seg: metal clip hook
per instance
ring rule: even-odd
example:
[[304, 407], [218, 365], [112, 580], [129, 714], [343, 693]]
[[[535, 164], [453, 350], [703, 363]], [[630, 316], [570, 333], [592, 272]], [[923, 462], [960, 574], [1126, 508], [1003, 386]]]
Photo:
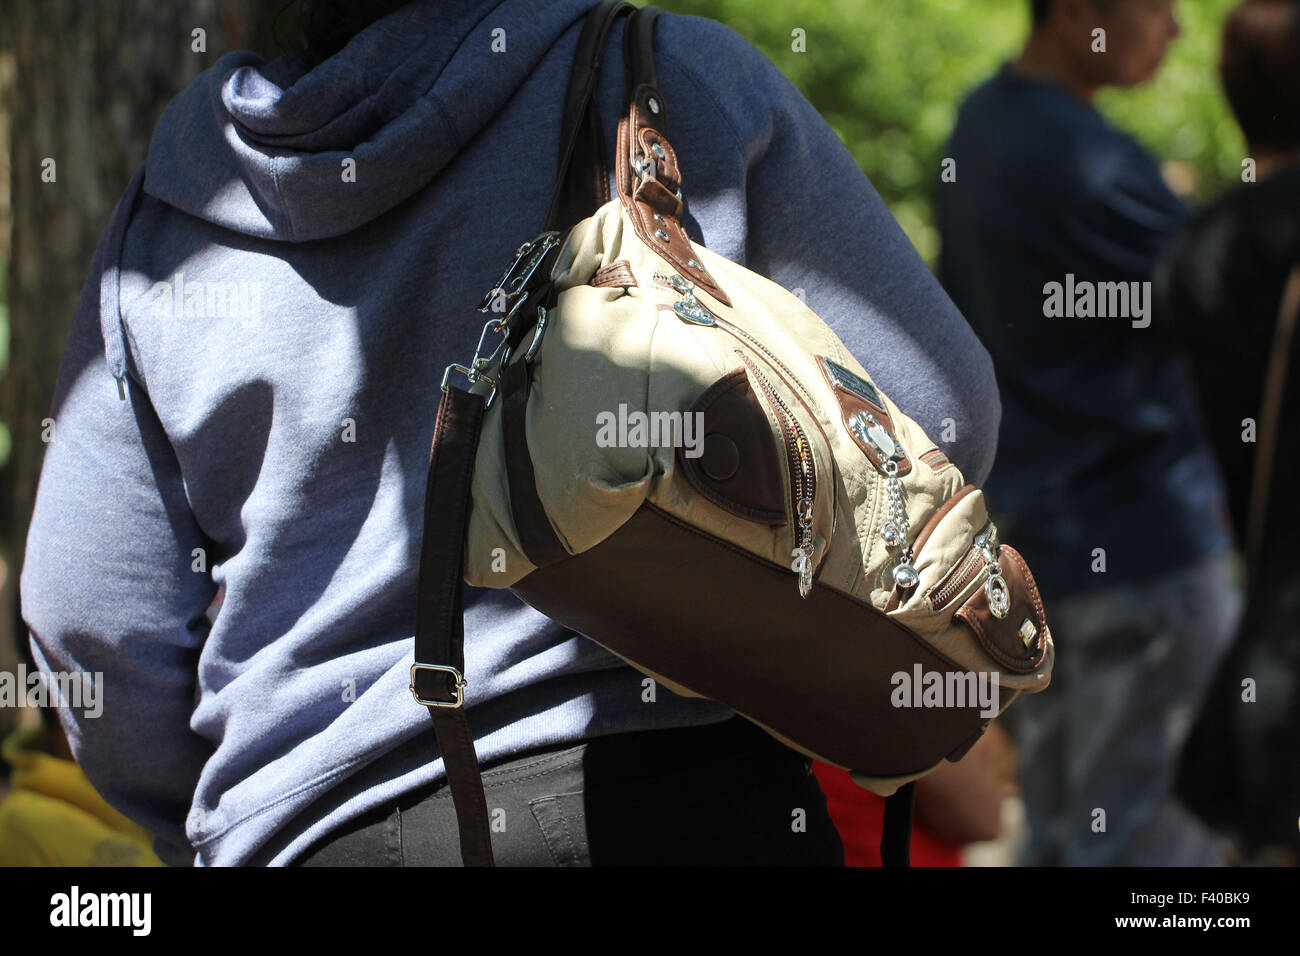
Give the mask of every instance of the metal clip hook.
[[525, 361], [532, 362], [538, 351], [548, 323], [548, 314], [545, 308], [539, 305], [537, 309], [537, 320], [532, 339], [525, 354]]

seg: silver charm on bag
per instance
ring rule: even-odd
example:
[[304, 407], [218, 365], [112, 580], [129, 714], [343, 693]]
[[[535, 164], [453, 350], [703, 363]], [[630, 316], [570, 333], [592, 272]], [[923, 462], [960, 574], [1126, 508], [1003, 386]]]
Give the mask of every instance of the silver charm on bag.
[[884, 462], [884, 472], [886, 476], [886, 491], [888, 498], [888, 517], [881, 531], [882, 538], [892, 547], [902, 544], [898, 562], [892, 573], [896, 585], [902, 590], [908, 590], [919, 584], [919, 574], [913, 565], [912, 545], [906, 541], [909, 528], [908, 520], [902, 495], [901, 484], [897, 476], [898, 466], [895, 460], [889, 459]]
[[695, 285], [678, 274], [674, 273], [670, 275], [656, 272], [654, 278], [667, 282], [684, 297], [673, 304], [673, 308], [678, 317], [689, 324], [705, 326], [716, 326], [716, 317], [699, 302], [694, 293]]
[[889, 548], [901, 547], [899, 562], [892, 571], [894, 581], [901, 590], [908, 590], [919, 584], [919, 574], [912, 563], [914, 559], [911, 544], [907, 542], [909, 524], [898, 474], [898, 462], [904, 458], [904, 450], [871, 413], [864, 411], [856, 414], [850, 421], [850, 428], [856, 436], [876, 449], [882, 460], [880, 469], [885, 476], [885, 489], [887, 497], [887, 513], [880, 535]]

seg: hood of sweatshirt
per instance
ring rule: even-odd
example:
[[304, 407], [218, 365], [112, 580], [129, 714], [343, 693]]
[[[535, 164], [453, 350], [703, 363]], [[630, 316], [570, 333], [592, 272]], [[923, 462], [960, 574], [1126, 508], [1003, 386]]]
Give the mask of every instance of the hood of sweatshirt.
[[110, 370], [121, 380], [126, 364], [118, 298], [122, 241], [140, 191], [199, 219], [247, 236], [297, 243], [344, 235], [385, 213], [430, 184], [499, 113], [562, 34], [587, 14], [595, 0], [414, 0], [358, 33], [342, 51], [310, 70], [297, 54], [269, 61], [246, 50], [227, 54], [167, 106], [152, 136], [145, 166], [132, 181], [109, 226], [101, 285], [102, 327]]
[[345, 234], [389, 210], [431, 182], [496, 117], [563, 32], [586, 14], [594, 0], [414, 0], [356, 35], [342, 51], [308, 72], [298, 56], [285, 56], [269, 63], [246, 51], [227, 55], [166, 109], [152, 139], [146, 165], [145, 192], [185, 212], [243, 234], [297, 243]]

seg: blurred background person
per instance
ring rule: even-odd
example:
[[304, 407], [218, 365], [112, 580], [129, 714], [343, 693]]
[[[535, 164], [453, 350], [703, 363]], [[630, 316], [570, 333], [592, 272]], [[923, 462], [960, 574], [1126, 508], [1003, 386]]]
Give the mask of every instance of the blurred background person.
[[[1187, 212], [1136, 140], [1108, 123], [1091, 102], [1099, 88], [1136, 86], [1153, 77], [1178, 29], [1172, 0], [1032, 0], [1032, 33], [1020, 55], [972, 92], [962, 105], [945, 155], [955, 161], [956, 181], [941, 183], [936, 194], [941, 280], [992, 355], [1004, 402], [998, 456], [986, 487], [1003, 532], [1033, 565], [1061, 649], [1051, 692], [1014, 708], [1030, 837], [1022, 862], [1039, 865], [1205, 865], [1219, 860], [1216, 835], [1171, 796], [1175, 764], [1205, 689], [1231, 639], [1240, 610], [1222, 482], [1203, 429], [1188, 370], [1149, 329], [1149, 281], [1157, 256]], [[1120, 282], [1132, 293], [1118, 315], [1097, 316], [1104, 295], [1059, 312], [1048, 296]]]
[[[1212, 442], [1226, 480], [1232, 521], [1247, 549], [1247, 607], [1241, 631], [1189, 746], [1184, 765], [1189, 801], [1236, 831], [1248, 850], [1286, 846], [1293, 862], [1300, 847], [1300, 770], [1296, 758], [1300, 750], [1300, 633], [1300, 558], [1293, 549], [1294, 530], [1300, 526], [1300, 501], [1287, 492], [1300, 484], [1300, 406], [1294, 343], [1276, 332], [1288, 277], [1300, 264], [1300, 0], [1246, 0], [1232, 11], [1223, 30], [1220, 71], [1224, 91], [1248, 144], [1242, 183], [1196, 215], [1169, 250], [1156, 274], [1157, 330], [1188, 350]], [[1278, 385], [1265, 401], [1273, 362], [1284, 362]], [[1244, 678], [1255, 681], [1255, 700], [1243, 702]], [[1264, 405], [1271, 405], [1275, 427], [1269, 435]], [[1287, 304], [1294, 323], [1295, 290]]]

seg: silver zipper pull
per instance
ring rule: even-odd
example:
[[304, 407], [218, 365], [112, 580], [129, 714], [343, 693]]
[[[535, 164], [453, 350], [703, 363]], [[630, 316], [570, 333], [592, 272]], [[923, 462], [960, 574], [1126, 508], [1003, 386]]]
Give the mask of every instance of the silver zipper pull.
[[674, 289], [684, 296], [694, 298], [694, 284], [678, 273], [668, 274], [655, 272], [653, 276], [672, 285]]
[[714, 316], [700, 305], [694, 297], [674, 301], [673, 308], [678, 317], [691, 324], [703, 326], [716, 326], [716, 320]]
[[794, 568], [798, 575], [798, 585], [801, 598], [806, 598], [811, 590], [812, 582], [814, 545], [812, 503], [808, 498], [801, 498], [798, 504], [798, 517], [800, 532], [800, 543], [792, 553]]
[[984, 585], [984, 592], [990, 611], [996, 619], [1002, 619], [1009, 612], [1011, 605], [1011, 594], [1009, 585], [1003, 576], [998, 558], [1001, 546], [996, 542], [995, 531], [989, 530], [976, 537], [976, 542], [988, 568], [989, 576]]
[[[856, 414], [850, 421], [850, 428], [856, 436], [876, 449], [881, 459], [880, 471], [886, 476], [885, 486], [888, 499], [886, 520], [879, 533], [889, 548], [894, 548], [905, 544], [909, 528], [906, 512], [903, 502], [901, 484], [897, 477], [898, 463], [904, 456], [901, 447], [870, 412], [863, 411]], [[913, 587], [919, 580], [919, 576], [911, 563], [910, 548], [900, 555], [901, 563], [894, 571], [895, 581], [903, 588]]]
[[678, 317], [691, 324], [705, 326], [716, 326], [716, 317], [698, 301], [694, 293], [695, 284], [676, 273], [666, 274], [657, 272], [653, 274], [655, 278], [670, 284], [683, 298], [673, 303], [673, 308]]

